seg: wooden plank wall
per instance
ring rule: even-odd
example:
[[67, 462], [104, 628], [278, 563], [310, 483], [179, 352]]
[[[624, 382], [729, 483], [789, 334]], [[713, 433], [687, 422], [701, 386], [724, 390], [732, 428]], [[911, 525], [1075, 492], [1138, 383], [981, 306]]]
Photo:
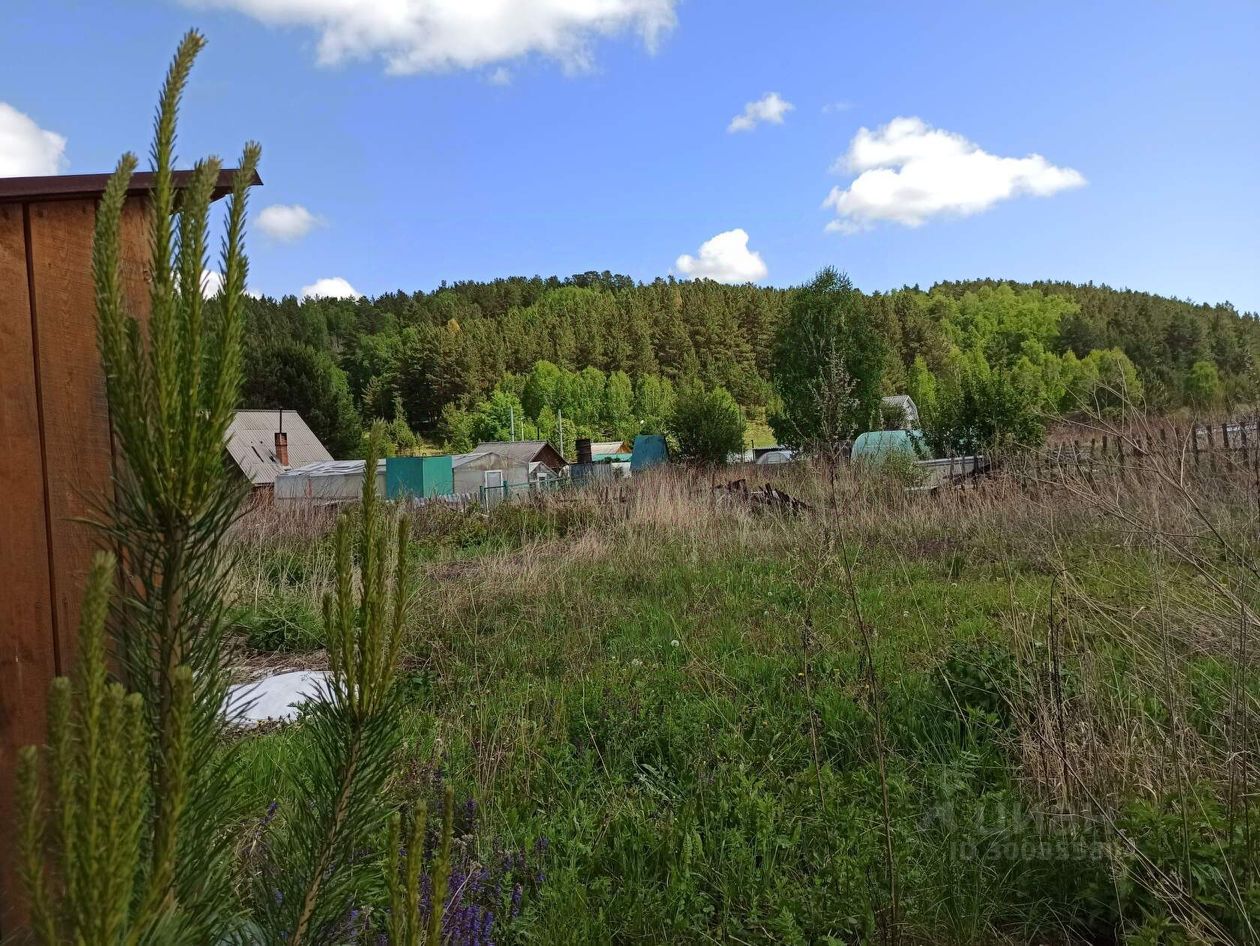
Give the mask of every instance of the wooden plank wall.
[[38, 334], [38, 371], [43, 427], [47, 511], [58, 672], [63, 673], [70, 667], [78, 622], [80, 598], [93, 553], [99, 545], [91, 530], [78, 520], [91, 517], [110, 480], [112, 466], [108, 409], [96, 341], [94, 292], [90, 274], [95, 205], [87, 200], [30, 205], [28, 233]]
[[[108, 408], [97, 349], [91, 252], [95, 214], [95, 200], [66, 200], [0, 205], [0, 577], [6, 590], [0, 596], [0, 827], [0, 940], [23, 919], [13, 871], [13, 771], [19, 747], [44, 742], [46, 689], [54, 673], [68, 673], [73, 658], [84, 579], [99, 541], [92, 528], [77, 519], [92, 517], [110, 491], [113, 463]], [[144, 205], [137, 200], [127, 207], [124, 223], [124, 284], [135, 313], [147, 312], [147, 223]]]
[[39, 401], [35, 372], [36, 350], [31, 313], [23, 207], [19, 205], [0, 205], [0, 572], [6, 587], [0, 598], [0, 826], [0, 937], [11, 928], [16, 915], [14, 892], [15, 877], [11, 846], [15, 835], [14, 780], [17, 748], [44, 740], [46, 686], [55, 670], [55, 637], [52, 615]]

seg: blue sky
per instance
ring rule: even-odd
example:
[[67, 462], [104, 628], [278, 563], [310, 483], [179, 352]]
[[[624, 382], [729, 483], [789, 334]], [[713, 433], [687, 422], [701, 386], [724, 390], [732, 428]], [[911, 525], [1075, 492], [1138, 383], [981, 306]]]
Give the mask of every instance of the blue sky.
[[[107, 171], [123, 149], [145, 149], [160, 75], [184, 28], [196, 25], [209, 37], [186, 100], [180, 154], [234, 156], [248, 137], [263, 142], [265, 187], [255, 192], [251, 286], [269, 294], [290, 293], [337, 276], [362, 293], [433, 288], [439, 281], [610, 269], [645, 280], [674, 271], [790, 286], [833, 264], [868, 290], [979, 276], [1092, 280], [1260, 311], [1260, 5], [1254, 2], [1015, 2], [887, 3], [828, 0], [409, 0], [365, 4], [350, 0], [6, 0], [0, 23], [0, 173]], [[779, 97], [750, 110], [752, 129], [730, 130], [731, 121], [770, 92]], [[306, 210], [270, 213], [272, 236], [262, 231], [259, 212], [274, 204]]]

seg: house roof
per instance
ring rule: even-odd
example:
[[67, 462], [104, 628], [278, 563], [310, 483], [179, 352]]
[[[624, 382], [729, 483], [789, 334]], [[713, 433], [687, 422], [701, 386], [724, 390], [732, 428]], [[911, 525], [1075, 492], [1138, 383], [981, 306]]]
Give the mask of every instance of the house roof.
[[559, 452], [547, 441], [526, 441], [504, 442], [480, 442], [476, 448], [476, 452], [495, 452], [520, 463], [542, 462], [555, 471], [561, 469], [568, 464]]
[[475, 452], [470, 453], [452, 455], [452, 464], [453, 468], [459, 468], [485, 455], [486, 454]]
[[[293, 410], [239, 410], [228, 428], [226, 447], [228, 453], [249, 481], [256, 486], [273, 484], [277, 475], [289, 469], [323, 461], [333, 461], [332, 456], [298, 414]], [[275, 454], [275, 433], [282, 430], [288, 435], [289, 466], [281, 465]]]
[[624, 441], [607, 441], [601, 442], [597, 441], [591, 443], [592, 455], [596, 457], [625, 453], [629, 452]]
[[899, 407], [904, 411], [908, 419], [912, 420], [917, 419], [918, 415], [917, 405], [909, 395], [901, 394], [897, 395], [887, 396], [881, 398], [882, 404]]
[[[306, 476], [311, 477], [334, 476], [351, 476], [362, 478], [366, 463], [362, 458], [357, 460], [335, 460], [319, 461], [288, 469], [277, 476]], [[386, 460], [382, 457], [377, 463], [378, 473], [386, 469]]]
[[[102, 194], [111, 174], [66, 175], [0, 178], [0, 203], [95, 198]], [[130, 197], [146, 194], [151, 190], [155, 179], [154, 172], [137, 172], [132, 175], [127, 193]], [[222, 169], [212, 193], [212, 199], [216, 200], [231, 193], [236, 169]], [[193, 174], [191, 170], [173, 171], [172, 182], [176, 190], [187, 186]], [[256, 171], [251, 181], [251, 186], [263, 184]]]
[[461, 469], [465, 467], [483, 470], [505, 469], [509, 467], [518, 468], [527, 466], [529, 462], [492, 450], [480, 450], [472, 453], [452, 455], [452, 469]]

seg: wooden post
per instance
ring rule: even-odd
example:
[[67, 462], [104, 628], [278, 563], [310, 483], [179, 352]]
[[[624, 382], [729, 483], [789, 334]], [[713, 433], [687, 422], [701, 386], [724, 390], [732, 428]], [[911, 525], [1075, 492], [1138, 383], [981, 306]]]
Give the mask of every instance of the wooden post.
[[1192, 423], [1190, 429], [1190, 436], [1192, 447], [1194, 464], [1197, 470], [1200, 464], [1200, 451], [1198, 433], [1197, 427]]
[[1249, 447], [1248, 426], [1245, 420], [1240, 426], [1240, 431], [1241, 447], [1243, 455], [1244, 465], [1249, 461]]

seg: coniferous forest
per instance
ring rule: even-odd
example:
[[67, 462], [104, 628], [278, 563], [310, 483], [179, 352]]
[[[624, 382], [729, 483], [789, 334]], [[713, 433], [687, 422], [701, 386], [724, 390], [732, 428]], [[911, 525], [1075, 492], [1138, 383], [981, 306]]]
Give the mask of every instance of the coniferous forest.
[[[575, 436], [622, 437], [664, 429], [676, 392], [689, 386], [724, 387], [754, 424], [773, 420], [782, 402], [775, 388], [775, 355], [793, 347], [787, 316], [798, 290], [663, 279], [644, 284], [622, 275], [593, 272], [564, 278], [514, 277], [357, 299], [251, 299], [244, 402], [249, 406], [297, 409], [336, 456], [360, 451], [363, 429], [375, 418], [392, 422], [396, 450], [414, 449], [417, 435], [433, 445], [465, 450], [477, 440], [535, 437], [558, 440], [562, 428], [568, 451]], [[1022, 440], [1037, 439], [1055, 416], [1136, 406], [1156, 414], [1187, 408], [1202, 412], [1252, 400], [1260, 327], [1254, 313], [1099, 285], [1056, 282], [1017, 283], [988, 279], [870, 293], [849, 290], [879, 354], [866, 379], [880, 394], [911, 393], [928, 422], [939, 419], [938, 446], [951, 441], [947, 419], [966, 396], [1013, 399], [1015, 412], [1039, 418], [1030, 426], [1015, 425]]]

